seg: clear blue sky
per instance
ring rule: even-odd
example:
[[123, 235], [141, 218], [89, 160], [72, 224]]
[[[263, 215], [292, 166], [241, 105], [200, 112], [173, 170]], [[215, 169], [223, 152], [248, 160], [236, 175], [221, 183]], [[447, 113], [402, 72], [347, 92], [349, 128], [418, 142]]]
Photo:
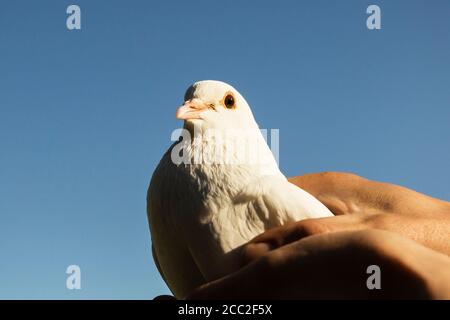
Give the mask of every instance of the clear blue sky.
[[[172, 130], [183, 125], [173, 117], [187, 86], [196, 80], [217, 79], [231, 83], [247, 98], [262, 128], [280, 128], [280, 159], [282, 171], [289, 176], [318, 171], [350, 171], [369, 178], [400, 184], [439, 198], [450, 200], [450, 4], [448, 0], [425, 1], [228, 1], [82, 1], [1, 1], [0, 14], [0, 298], [149, 298], [168, 292], [152, 261], [146, 211], [146, 192], [150, 177], [161, 156], [169, 145]], [[82, 9], [82, 31], [66, 30], [66, 7], [74, 2]], [[366, 27], [366, 7], [377, 3], [382, 9], [382, 30], [370, 32]], [[67, 291], [65, 269], [70, 264], [80, 265], [82, 272], [82, 290]]]

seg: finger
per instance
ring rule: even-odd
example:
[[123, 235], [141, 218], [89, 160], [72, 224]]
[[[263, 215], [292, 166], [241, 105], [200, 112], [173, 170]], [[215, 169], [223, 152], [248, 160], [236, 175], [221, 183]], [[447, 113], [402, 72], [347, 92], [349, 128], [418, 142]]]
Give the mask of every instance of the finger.
[[244, 265], [264, 255], [268, 252], [283, 246], [307, 237], [320, 234], [342, 231], [355, 231], [369, 228], [365, 223], [368, 219], [368, 215], [347, 215], [342, 216], [303, 220], [298, 222], [285, 224], [285, 225], [271, 229], [256, 237], [243, 247], [242, 254], [242, 262]]
[[[203, 286], [190, 295], [190, 299], [321, 299], [338, 298], [343, 299], [367, 298], [418, 297], [424, 289], [409, 268], [405, 268], [395, 256], [405, 251], [415, 249], [410, 246], [418, 246], [413, 242], [388, 232], [382, 231], [365, 230], [361, 231], [340, 232], [318, 235], [306, 238], [275, 250], [269, 254], [232, 274]], [[367, 275], [365, 271], [368, 266], [375, 263], [383, 270], [384, 284], [383, 290], [368, 290], [366, 286]], [[391, 246], [394, 242], [396, 247], [388, 250]], [[396, 254], [388, 253], [390, 250]]]
[[264, 242], [268, 244], [271, 249], [277, 248], [290, 243], [309, 236], [332, 232], [354, 230], [359, 230], [367, 228], [365, 223], [373, 214], [368, 215], [355, 215], [339, 216], [311, 219], [307, 219], [296, 222], [286, 224], [269, 230], [251, 240], [250, 243], [259, 243]]

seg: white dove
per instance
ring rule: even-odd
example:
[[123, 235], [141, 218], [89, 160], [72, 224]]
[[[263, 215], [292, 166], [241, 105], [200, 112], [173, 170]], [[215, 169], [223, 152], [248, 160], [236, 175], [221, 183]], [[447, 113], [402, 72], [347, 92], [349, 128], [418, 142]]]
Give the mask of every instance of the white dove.
[[[331, 216], [331, 212], [313, 196], [289, 182], [281, 172], [252, 114], [250, 107], [238, 91], [228, 84], [218, 81], [207, 80], [194, 83], [186, 92], [183, 105], [177, 110], [176, 117], [184, 120], [185, 134], [169, 148], [153, 174], [147, 196], [147, 210], [153, 246], [153, 256], [162, 276], [175, 296], [181, 298], [200, 285], [237, 270], [239, 266], [238, 248], [266, 230], [290, 222], [304, 219]], [[180, 156], [185, 162], [179, 163]]]

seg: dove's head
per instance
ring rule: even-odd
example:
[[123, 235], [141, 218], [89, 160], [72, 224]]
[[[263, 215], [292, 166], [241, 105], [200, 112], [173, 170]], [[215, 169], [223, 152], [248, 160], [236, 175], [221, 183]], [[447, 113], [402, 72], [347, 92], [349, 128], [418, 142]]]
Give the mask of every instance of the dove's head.
[[231, 86], [223, 82], [210, 80], [206, 80], [197, 82], [190, 86], [185, 93], [184, 104], [176, 111], [176, 118], [184, 120], [188, 127], [192, 126], [201, 130], [210, 129], [246, 129], [257, 128], [257, 125], [252, 114], [250, 107], [240, 93]]

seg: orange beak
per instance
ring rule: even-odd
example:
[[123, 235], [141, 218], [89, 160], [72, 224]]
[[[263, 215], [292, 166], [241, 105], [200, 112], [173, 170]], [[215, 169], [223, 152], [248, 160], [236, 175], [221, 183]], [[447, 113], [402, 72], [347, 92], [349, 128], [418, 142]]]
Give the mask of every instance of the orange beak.
[[188, 101], [187, 101], [180, 107], [178, 109], [176, 113], [176, 118], [179, 119], [183, 120], [196, 119], [201, 119], [201, 113], [207, 109], [209, 109], [208, 108], [207, 104], [203, 103], [203, 102], [196, 99]]

